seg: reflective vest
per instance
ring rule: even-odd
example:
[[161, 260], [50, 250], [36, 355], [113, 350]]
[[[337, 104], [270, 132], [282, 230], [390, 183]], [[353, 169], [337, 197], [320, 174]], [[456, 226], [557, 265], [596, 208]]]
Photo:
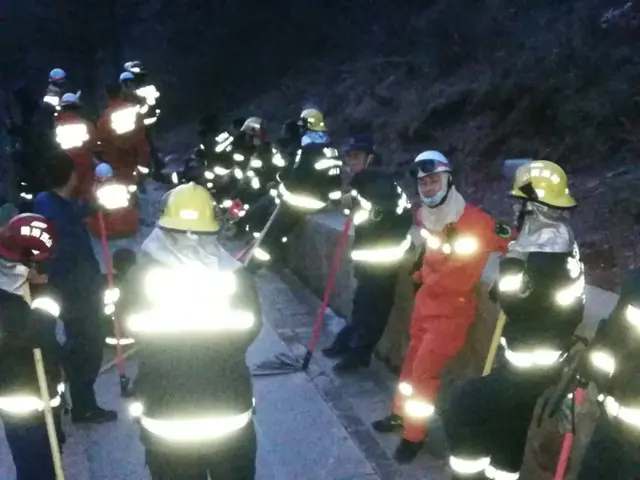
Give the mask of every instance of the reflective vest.
[[584, 309], [584, 268], [581, 262], [577, 245], [570, 253], [528, 252], [525, 260], [508, 256], [501, 259], [497, 286], [499, 302], [507, 318], [501, 341], [504, 356], [507, 362], [517, 370], [536, 369], [543, 369], [557, 366], [570, 346], [574, 331], [582, 320]]
[[[394, 264], [400, 261], [411, 244], [411, 239], [408, 233], [412, 220], [408, 198], [402, 190], [392, 179], [377, 172], [370, 172], [364, 171], [355, 176], [351, 186], [358, 187], [351, 192], [356, 204], [353, 210], [353, 223], [355, 227], [355, 234], [351, 257], [355, 262], [366, 264], [378, 264], [385, 265]], [[363, 177], [365, 181], [357, 181]]]
[[0, 363], [0, 410], [2, 414], [23, 417], [37, 414], [45, 409], [41, 398], [34, 360], [33, 348], [41, 348], [49, 392], [51, 408], [60, 406], [63, 388], [60, 382], [61, 367], [58, 352], [60, 347], [55, 336], [56, 319], [50, 314], [45, 313], [39, 309], [32, 309], [22, 296], [0, 290]]
[[330, 200], [338, 200], [342, 195], [340, 190], [341, 186], [341, 167], [344, 163], [339, 158], [337, 150], [321, 144], [312, 144], [299, 150], [292, 164], [288, 165], [279, 175], [281, 182], [278, 189], [278, 193], [281, 199], [294, 209], [307, 213], [312, 213], [325, 207]]
[[260, 329], [260, 320], [256, 315], [255, 290], [247, 291], [250, 280], [241, 272], [230, 270], [216, 272], [195, 268], [171, 268], [155, 262], [133, 268], [122, 287], [122, 297], [118, 305], [118, 312], [127, 333], [144, 347], [141, 352], [139, 373], [135, 383], [136, 402], [131, 405], [130, 412], [139, 419], [141, 426], [152, 440], [163, 443], [196, 443], [219, 442], [248, 424], [252, 418], [253, 401], [251, 375], [245, 361], [246, 351]]
[[601, 321], [595, 336], [589, 345], [588, 356], [585, 369], [581, 373], [587, 380], [595, 382], [600, 394], [598, 398], [611, 420], [621, 427], [626, 437], [630, 437], [635, 443], [640, 443], [640, 349], [638, 348], [640, 336], [640, 269], [634, 269], [622, 283], [618, 302], [608, 318]]

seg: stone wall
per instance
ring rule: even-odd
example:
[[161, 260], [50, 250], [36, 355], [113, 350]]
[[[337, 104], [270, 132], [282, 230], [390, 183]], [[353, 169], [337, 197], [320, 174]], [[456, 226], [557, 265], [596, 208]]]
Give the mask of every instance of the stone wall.
[[[322, 297], [331, 266], [335, 248], [344, 226], [344, 217], [336, 212], [312, 216], [292, 238], [288, 261], [291, 269], [317, 296]], [[499, 313], [497, 306], [488, 297], [488, 289], [496, 274], [497, 258], [493, 255], [486, 266], [478, 289], [479, 301], [476, 321], [469, 333], [468, 342], [452, 364], [445, 378], [445, 394], [451, 384], [465, 378], [481, 374]], [[409, 273], [415, 258], [407, 258], [403, 264], [398, 278], [395, 301], [387, 329], [377, 348], [377, 354], [394, 372], [400, 368], [409, 337], [408, 330], [413, 303], [413, 288]], [[562, 436], [555, 422], [546, 422], [539, 428], [532, 428], [522, 478], [541, 480], [550, 478], [558, 457]], [[353, 231], [347, 246], [330, 301], [330, 306], [336, 313], [348, 319], [355, 285], [352, 263], [348, 253]], [[599, 320], [607, 316], [617, 302], [617, 295], [588, 285], [585, 318], [579, 329], [581, 335], [592, 336]], [[577, 445], [572, 456], [572, 471], [577, 466], [589, 437], [597, 414], [592, 394], [578, 413]]]

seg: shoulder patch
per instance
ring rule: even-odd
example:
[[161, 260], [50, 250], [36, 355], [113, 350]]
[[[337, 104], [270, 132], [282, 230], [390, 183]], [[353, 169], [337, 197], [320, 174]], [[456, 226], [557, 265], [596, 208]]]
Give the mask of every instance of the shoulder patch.
[[507, 224], [500, 222], [496, 222], [495, 228], [495, 232], [499, 237], [504, 238], [510, 238], [512, 235], [512, 229]]

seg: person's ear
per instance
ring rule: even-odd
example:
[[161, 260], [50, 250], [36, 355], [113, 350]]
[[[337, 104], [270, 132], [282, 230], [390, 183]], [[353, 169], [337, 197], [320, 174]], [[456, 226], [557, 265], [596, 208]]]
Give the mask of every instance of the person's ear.
[[373, 161], [375, 157], [375, 154], [372, 153], [368, 155], [365, 162], [365, 167], [371, 164]]

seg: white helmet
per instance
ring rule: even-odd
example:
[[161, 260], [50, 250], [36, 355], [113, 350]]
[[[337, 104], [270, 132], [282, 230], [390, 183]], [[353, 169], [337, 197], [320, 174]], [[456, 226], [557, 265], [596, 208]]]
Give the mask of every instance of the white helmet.
[[129, 61], [124, 64], [124, 67], [125, 71], [135, 73], [139, 73], [141, 72], [143, 67], [140, 61]]
[[134, 76], [131, 72], [127, 71], [124, 72], [120, 74], [119, 80], [121, 83], [130, 80], [134, 80], [135, 77]]
[[66, 79], [66, 72], [63, 70], [59, 68], [55, 68], [50, 71], [49, 76], [49, 82], [55, 82], [60, 81]]
[[444, 172], [451, 172], [451, 168], [448, 160], [441, 152], [430, 150], [421, 153], [415, 158], [414, 165], [417, 170], [417, 177], [420, 178], [432, 174]]
[[62, 96], [60, 104], [62, 106], [74, 104], [79, 104], [79, 99], [77, 94], [71, 93], [67, 93]]

